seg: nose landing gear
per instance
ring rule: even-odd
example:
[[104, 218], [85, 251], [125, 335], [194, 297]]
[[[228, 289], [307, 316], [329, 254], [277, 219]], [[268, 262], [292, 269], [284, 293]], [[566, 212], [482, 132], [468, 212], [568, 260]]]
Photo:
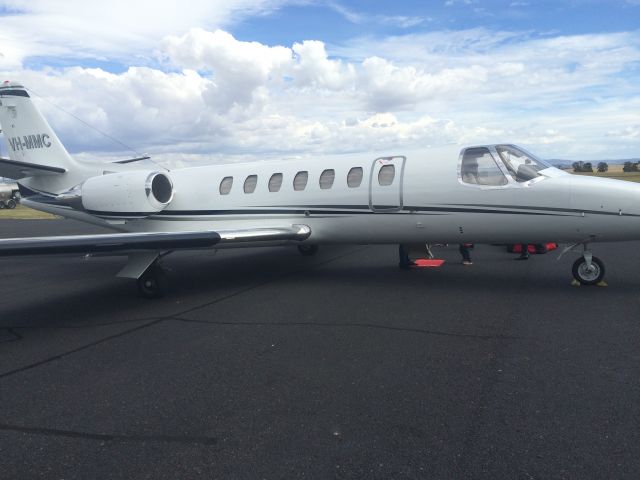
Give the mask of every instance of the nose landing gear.
[[592, 285], [599, 284], [603, 280], [605, 273], [604, 263], [598, 258], [592, 255], [591, 251], [585, 249], [583, 256], [577, 259], [574, 263], [572, 268], [572, 272], [574, 279], [583, 285]]
[[[605, 269], [604, 263], [598, 258], [593, 256], [586, 241], [583, 245], [583, 255], [575, 261], [572, 267], [572, 272], [574, 279], [574, 286], [585, 285], [590, 285], [607, 286], [604, 281]], [[567, 246], [558, 257], [559, 259], [566, 253], [577, 247], [581, 243], [578, 243]]]

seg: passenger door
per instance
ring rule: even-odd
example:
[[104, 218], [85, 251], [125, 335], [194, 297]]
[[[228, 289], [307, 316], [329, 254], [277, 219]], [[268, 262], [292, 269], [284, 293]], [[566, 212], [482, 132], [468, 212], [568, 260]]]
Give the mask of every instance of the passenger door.
[[382, 157], [375, 160], [372, 166], [369, 182], [369, 203], [370, 209], [374, 212], [392, 212], [401, 210], [403, 206], [403, 179], [406, 157], [402, 156], [395, 156], [391, 157]]

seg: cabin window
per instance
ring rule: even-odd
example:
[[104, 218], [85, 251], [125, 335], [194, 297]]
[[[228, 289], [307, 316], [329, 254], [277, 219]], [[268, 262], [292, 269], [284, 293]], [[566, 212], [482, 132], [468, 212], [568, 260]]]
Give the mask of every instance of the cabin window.
[[330, 189], [334, 183], [335, 175], [335, 169], [327, 169], [322, 172], [319, 181], [319, 185], [321, 189]]
[[269, 178], [268, 188], [270, 192], [277, 192], [280, 190], [282, 183], [283, 178], [283, 174], [281, 173], [275, 173]]
[[476, 147], [465, 150], [462, 161], [461, 170], [461, 178], [464, 183], [485, 186], [499, 186], [508, 184], [508, 180], [500, 169], [487, 148], [483, 147]]
[[296, 174], [294, 178], [293, 185], [295, 191], [301, 191], [305, 189], [308, 181], [308, 172], [306, 171], [301, 171]]
[[244, 193], [249, 194], [253, 193], [255, 190], [257, 182], [257, 175], [249, 175], [246, 179], [244, 183]]
[[219, 187], [219, 191], [221, 195], [225, 195], [229, 194], [233, 184], [233, 177], [229, 176], [228, 177], [224, 177], [221, 182]]
[[395, 175], [395, 165], [385, 165], [381, 167], [378, 173], [378, 181], [380, 186], [390, 186], [393, 182]]
[[362, 167], [354, 167], [349, 170], [347, 177], [347, 181], [348, 187], [352, 188], [356, 188], [360, 186], [363, 178], [363, 171]]

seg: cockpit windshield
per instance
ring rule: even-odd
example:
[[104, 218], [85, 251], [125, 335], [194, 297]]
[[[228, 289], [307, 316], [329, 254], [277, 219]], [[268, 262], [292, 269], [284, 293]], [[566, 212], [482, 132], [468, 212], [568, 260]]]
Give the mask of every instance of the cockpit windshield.
[[547, 163], [526, 152], [519, 148], [512, 145], [496, 145], [495, 148], [501, 159], [512, 176], [518, 182], [526, 182], [540, 176], [539, 171], [543, 170], [550, 167]]

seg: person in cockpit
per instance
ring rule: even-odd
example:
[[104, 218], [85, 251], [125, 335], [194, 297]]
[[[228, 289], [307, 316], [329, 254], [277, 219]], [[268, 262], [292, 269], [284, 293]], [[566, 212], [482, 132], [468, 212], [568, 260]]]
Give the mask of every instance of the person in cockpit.
[[462, 169], [462, 178], [463, 182], [471, 184], [478, 184], [478, 164], [476, 158], [466, 158], [463, 162]]
[[515, 180], [520, 183], [529, 181], [538, 176], [538, 171], [541, 167], [534, 164], [531, 159], [527, 157], [524, 153], [516, 150], [513, 147], [506, 146], [502, 147], [497, 147], [496, 149], [506, 168]]

